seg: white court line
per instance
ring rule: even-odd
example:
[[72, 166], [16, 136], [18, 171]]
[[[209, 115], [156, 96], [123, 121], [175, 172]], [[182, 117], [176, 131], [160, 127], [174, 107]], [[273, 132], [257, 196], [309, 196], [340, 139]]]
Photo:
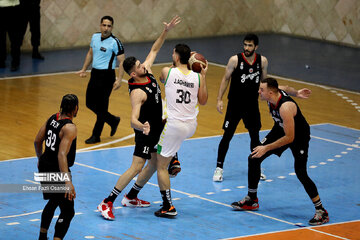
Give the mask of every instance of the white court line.
[[[113, 142], [120, 142], [120, 139], [119, 139], [103, 144], [92, 146], [91, 149], [87, 148], [78, 149], [77, 152], [84, 152], [89, 150], [96, 151], [103, 151], [105, 150], [131, 147], [135, 145], [122, 146], [109, 148], [92, 150], [93, 148], [97, 148], [101, 145], [102, 147], [105, 146], [110, 145], [115, 143]], [[360, 148], [359, 146], [355, 146], [350, 144], [344, 143], [329, 139], [319, 137], [311, 135], [312, 138], [316, 138], [320, 140], [326, 141], [334, 143], [348, 146], [353, 147]], [[333, 125], [353, 130], [360, 131], [357, 129], [355, 129], [344, 126], [339, 125], [330, 123], [322, 123], [318, 124], [311, 124], [310, 126], [332, 125]], [[206, 139], [211, 138], [220, 137], [223, 135], [212, 135], [214, 136], [200, 137], [187, 139], [184, 141], [189, 141], [201, 139]], [[6, 162], [22, 160], [37, 158], [34, 156], [32, 157], [18, 158], [5, 160], [1, 160], [0, 163], [1, 165], [1, 162]], [[132, 134], [121, 138], [121, 139], [126, 140], [130, 138], [131, 138]], [[244, 133], [237, 133], [233, 135], [240, 135], [249, 134], [246, 132], [242, 132]], [[264, 129], [266, 130], [262, 130], [259, 132], [263, 132], [271, 130], [272, 129]]]
[[30, 215], [33, 214], [40, 213], [44, 210], [39, 210], [37, 211], [26, 213], [15, 215], [4, 216], [0, 216], [0, 219], [11, 218], [17, 217]]
[[329, 142], [334, 143], [341, 145], [343, 145], [351, 147], [360, 149], [360, 146], [355, 146], [357, 145], [344, 143], [337, 141], [333, 140], [324, 138], [311, 135], [311, 138], [313, 138]]
[[[302, 229], [315, 230], [315, 228], [319, 228], [325, 226], [338, 225], [350, 223], [357, 222], [359, 222], [360, 220], [353, 220], [351, 221], [335, 223], [328, 223], [325, 225], [316, 226], [312, 226], [300, 228], [284, 230], [274, 231], [263, 233], [248, 235], [235, 237], [219, 239], [222, 240], [230, 240], [234, 239], [245, 238], [255, 236], [260, 236], [275, 233], [280, 233], [284, 232], [297, 231]], [[337, 236], [334, 235], [334, 237], [337, 237], [341, 239], [348, 239]], [[320, 232], [318, 229], [316, 232]], [[323, 232], [321, 232], [321, 233], [325, 233]], [[333, 236], [332, 234], [331, 236]]]
[[124, 137], [110, 142], [97, 145], [85, 148], [83, 148], [76, 151], [79, 152], [80, 152], [89, 150], [105, 146], [119, 142], [124, 141], [131, 138], [135, 137], [135, 134], [132, 134]]

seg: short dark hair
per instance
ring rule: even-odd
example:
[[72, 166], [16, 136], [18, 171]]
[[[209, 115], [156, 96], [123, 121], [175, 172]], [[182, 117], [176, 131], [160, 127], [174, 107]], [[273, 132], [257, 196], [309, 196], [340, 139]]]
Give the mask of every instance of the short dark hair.
[[190, 47], [188, 45], [184, 44], [177, 44], [175, 47], [175, 52], [179, 54], [180, 58], [180, 63], [183, 64], [187, 64], [190, 57], [191, 51]]
[[278, 83], [276, 79], [274, 78], [269, 77], [264, 79], [263, 80], [262, 78], [261, 83], [267, 83], [267, 87], [276, 92], [279, 90], [278, 85]]
[[131, 57], [128, 57], [124, 60], [123, 65], [124, 70], [129, 76], [132, 71], [132, 70], [135, 65], [137, 60], [134, 56], [129, 56]]
[[61, 102], [60, 111], [61, 114], [71, 114], [75, 109], [77, 105], [78, 107], [78, 97], [74, 94], [67, 94], [65, 95], [64, 95]]
[[249, 33], [245, 35], [243, 42], [248, 41], [253, 41], [255, 46], [257, 46], [259, 44], [259, 40], [258, 36], [252, 33]]
[[102, 21], [106, 19], [107, 20], [111, 21], [112, 26], [114, 23], [114, 21], [112, 17], [110, 16], [104, 16], [101, 18], [101, 22], [100, 23], [104, 22]]

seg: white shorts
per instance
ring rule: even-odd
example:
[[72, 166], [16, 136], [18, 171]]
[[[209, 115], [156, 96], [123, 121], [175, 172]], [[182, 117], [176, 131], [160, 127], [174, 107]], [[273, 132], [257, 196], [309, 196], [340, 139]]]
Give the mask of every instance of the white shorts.
[[192, 120], [187, 120], [186, 122], [174, 119], [168, 119], [161, 134], [157, 149], [157, 153], [164, 157], [168, 157], [173, 156], [179, 151], [181, 145], [184, 140], [193, 136], [197, 127], [197, 123], [196, 119]]

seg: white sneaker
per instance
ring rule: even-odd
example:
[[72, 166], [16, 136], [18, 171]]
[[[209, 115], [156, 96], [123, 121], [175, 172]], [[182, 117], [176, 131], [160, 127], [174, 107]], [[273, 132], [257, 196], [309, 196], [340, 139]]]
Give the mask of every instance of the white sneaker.
[[214, 172], [213, 179], [214, 182], [222, 182], [223, 180], [223, 169], [219, 167], [217, 167]]
[[114, 220], [115, 218], [113, 214], [114, 209], [113, 207], [113, 203], [109, 201], [110, 202], [105, 203], [104, 200], [98, 205], [98, 207], [97, 208], [103, 217], [108, 220]]
[[261, 173], [260, 178], [261, 181], [265, 181], [266, 179], [266, 175], [263, 173], [264, 169], [261, 169]]
[[130, 199], [126, 196], [128, 195], [124, 195], [124, 197], [121, 202], [122, 205], [128, 207], [148, 207], [150, 206], [150, 202], [147, 202], [147, 201], [136, 198], [134, 199]]

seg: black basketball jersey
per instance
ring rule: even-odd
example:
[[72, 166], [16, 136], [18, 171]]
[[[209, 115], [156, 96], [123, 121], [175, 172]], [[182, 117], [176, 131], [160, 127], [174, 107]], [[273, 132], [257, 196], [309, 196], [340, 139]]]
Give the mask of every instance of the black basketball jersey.
[[[42, 166], [42, 170], [49, 171], [59, 171], [58, 159], [59, 147], [61, 139], [59, 135], [62, 128], [65, 125], [73, 122], [69, 119], [63, 119], [59, 120], [59, 113], [52, 115], [49, 119], [46, 124], [45, 141], [45, 150], [43, 154], [40, 159], [40, 163]], [[73, 141], [67, 156], [68, 167], [70, 167], [74, 164], [76, 152], [76, 137]]]
[[294, 141], [301, 139], [299, 138], [305, 139], [309, 139], [310, 137], [310, 129], [309, 125], [304, 117], [301, 112], [300, 109], [297, 104], [285, 91], [279, 89], [280, 95], [281, 93], [280, 98], [275, 106], [269, 102], [268, 103], [269, 108], [273, 119], [276, 122], [274, 123], [282, 128], [283, 128], [283, 121], [280, 115], [280, 114], [279, 110], [282, 104], [289, 101], [294, 102], [297, 108], [297, 112], [295, 116], [294, 115], [295, 131], [295, 137]]
[[246, 59], [244, 53], [237, 54], [238, 59], [238, 63], [231, 76], [230, 88], [228, 95], [228, 99], [236, 101], [242, 106], [246, 106], [246, 103], [250, 103], [255, 101], [257, 104], [259, 86], [262, 75], [261, 55], [254, 53], [255, 56], [253, 64], [250, 64]]
[[[131, 78], [128, 82], [129, 90], [129, 94], [135, 89], [140, 89], [144, 91], [147, 95], [147, 99], [141, 107], [140, 112], [139, 118], [138, 120], [142, 123], [149, 122], [150, 126], [150, 131], [149, 136], [156, 137], [156, 138], [160, 136], [163, 127], [162, 120], [162, 104], [161, 91], [159, 86], [155, 78], [152, 74], [147, 74], [146, 77], [148, 81], [144, 83], [137, 83]], [[141, 131], [134, 129], [136, 136], [143, 135]]]

